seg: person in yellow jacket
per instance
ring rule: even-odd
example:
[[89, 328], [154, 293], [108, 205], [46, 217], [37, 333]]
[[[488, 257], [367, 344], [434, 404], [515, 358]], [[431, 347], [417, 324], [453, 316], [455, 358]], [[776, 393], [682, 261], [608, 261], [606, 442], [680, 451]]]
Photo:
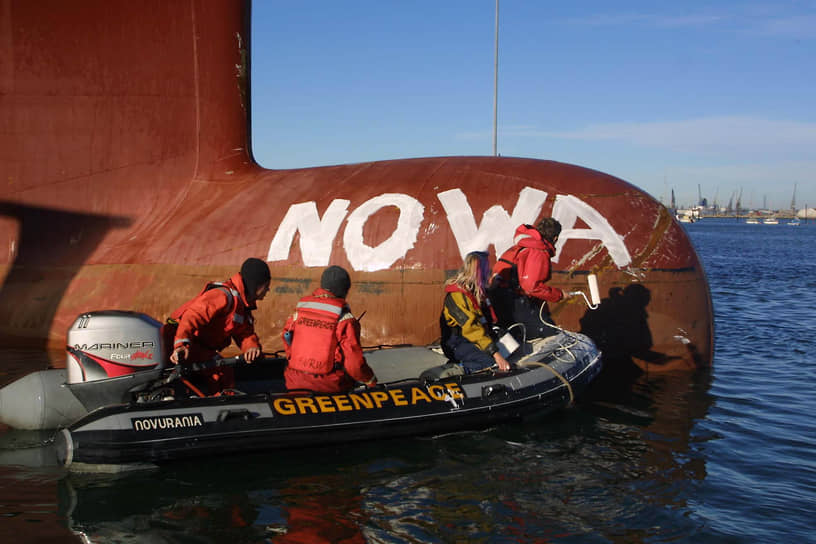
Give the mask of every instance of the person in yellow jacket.
[[496, 365], [502, 371], [510, 371], [510, 365], [500, 352], [492, 331], [492, 326], [495, 322], [495, 317], [486, 294], [486, 288], [491, 273], [486, 252], [471, 252], [466, 256], [462, 266], [455, 276], [446, 283], [445, 289], [446, 293], [440, 318], [441, 343], [443, 351], [451, 361], [461, 364], [468, 374]]

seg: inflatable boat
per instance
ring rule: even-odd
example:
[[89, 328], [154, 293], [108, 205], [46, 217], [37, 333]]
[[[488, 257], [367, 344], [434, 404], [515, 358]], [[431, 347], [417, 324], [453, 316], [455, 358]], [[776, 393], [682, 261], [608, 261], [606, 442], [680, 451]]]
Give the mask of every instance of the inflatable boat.
[[[56, 452], [63, 465], [155, 463], [190, 457], [281, 448], [305, 447], [413, 435], [428, 435], [483, 428], [530, 414], [544, 414], [569, 406], [600, 371], [602, 356], [592, 341], [583, 335], [562, 330], [550, 337], [522, 344], [509, 359], [514, 368], [504, 373], [494, 368], [466, 375], [460, 365], [449, 363], [437, 348], [414, 346], [384, 347], [369, 350], [365, 353], [381, 384], [336, 394], [286, 390], [281, 376], [286, 359], [271, 357], [248, 366], [238, 357], [214, 360], [200, 365], [174, 366], [167, 364], [160, 323], [141, 313], [108, 311], [80, 315], [69, 331], [66, 369], [44, 371], [30, 375], [1, 390], [0, 403], [5, 423], [26, 428], [60, 428], [55, 435]], [[187, 378], [202, 367], [236, 365], [237, 388], [219, 396], [202, 396]]]

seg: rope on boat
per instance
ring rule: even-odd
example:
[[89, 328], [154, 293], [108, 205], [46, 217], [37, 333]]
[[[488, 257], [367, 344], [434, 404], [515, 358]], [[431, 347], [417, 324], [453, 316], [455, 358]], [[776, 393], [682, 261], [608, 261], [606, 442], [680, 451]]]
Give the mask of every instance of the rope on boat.
[[[544, 324], [563, 333], [573, 340], [573, 344], [569, 346], [560, 345], [559, 348], [569, 353], [572, 358], [571, 362], [577, 360], [577, 356], [569, 349], [579, 343], [576, 337], [568, 331], [558, 326], [543, 319], [543, 313], [544, 303], [542, 303], [539, 310], [539, 320]], [[523, 362], [524, 366], [536, 366], [545, 367], [557, 377], [566, 387], [569, 393], [570, 401], [571, 405], [574, 401], [575, 397], [573, 389], [571, 385], [567, 379], [548, 364], [539, 361], [522, 361], [518, 362]], [[552, 352], [558, 361], [566, 362], [558, 356], [557, 349]], [[534, 352], [527, 357], [531, 357], [536, 354]], [[522, 329], [524, 330], [523, 324]]]
[[569, 393], [569, 401], [571, 405], [574, 401], [575, 397], [573, 389], [571, 385], [567, 379], [561, 374], [554, 369], [549, 365], [545, 363], [536, 361], [529, 361], [525, 363], [525, 366], [538, 366], [547, 368], [550, 371], [565, 385]]

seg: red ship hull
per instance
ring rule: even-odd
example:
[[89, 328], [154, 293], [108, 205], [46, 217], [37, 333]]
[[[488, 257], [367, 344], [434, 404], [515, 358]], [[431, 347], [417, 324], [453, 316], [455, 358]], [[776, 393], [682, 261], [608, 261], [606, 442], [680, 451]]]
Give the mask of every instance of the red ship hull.
[[362, 323], [364, 344], [430, 343], [437, 338], [443, 282], [469, 249], [505, 250], [517, 225], [551, 214], [564, 224], [552, 284], [570, 290], [586, 290], [586, 274], [597, 273], [604, 302], [593, 313], [577, 298], [552, 307], [557, 324], [592, 335], [607, 358], [652, 371], [710, 366], [713, 351], [712, 310], [705, 273], [683, 229], [657, 201], [628, 183], [596, 171], [551, 161], [488, 157], [421, 158], [292, 170], [267, 170], [254, 163], [249, 146], [247, 65], [248, 11], [242, 2], [26, 2], [9, 0], [0, 5], [0, 242], [8, 246], [0, 260], [0, 333], [4, 346], [62, 348], [68, 325], [82, 312], [104, 309], [132, 309], [162, 319], [209, 281], [229, 278], [249, 255], [267, 259], [273, 274], [271, 292], [256, 314], [259, 333], [268, 352], [280, 348], [279, 331], [298, 298], [314, 289], [323, 267], [337, 263], [352, 272], [351, 306], [356, 313], [367, 311]]

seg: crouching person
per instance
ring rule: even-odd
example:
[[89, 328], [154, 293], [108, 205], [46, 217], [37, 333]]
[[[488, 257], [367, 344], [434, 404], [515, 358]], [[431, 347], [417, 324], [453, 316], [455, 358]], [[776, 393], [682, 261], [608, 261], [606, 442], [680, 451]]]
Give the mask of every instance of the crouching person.
[[486, 252], [472, 252], [467, 255], [463, 265], [454, 277], [446, 283], [443, 308], [440, 318], [442, 352], [452, 361], [461, 364], [468, 374], [490, 367], [495, 363], [501, 371], [511, 370], [508, 361], [501, 355], [497, 344], [492, 335], [492, 325], [495, 319], [485, 292], [489, 278], [490, 270]]
[[[223, 282], [211, 282], [194, 298], [184, 304], [172, 314], [169, 323], [177, 323], [170, 361], [175, 364], [204, 362], [210, 360], [234, 341], [241, 350], [245, 361], [249, 363], [262, 357], [262, 348], [258, 337], [255, 332], [252, 311], [256, 309], [256, 304], [265, 297], [270, 285], [270, 272], [267, 263], [257, 258], [249, 258], [242, 265], [240, 272]], [[212, 395], [235, 386], [234, 371], [229, 367], [203, 370], [195, 381]]]
[[561, 301], [569, 297], [568, 293], [547, 284], [551, 277], [551, 259], [555, 253], [555, 246], [562, 228], [558, 221], [550, 217], [543, 217], [535, 227], [526, 224], [518, 227], [515, 232], [514, 245], [499, 258], [493, 268], [494, 274], [488, 292], [498, 317], [499, 325], [506, 329], [517, 322], [524, 325], [526, 339], [543, 338], [553, 335], [558, 331], [550, 315], [548, 304]]
[[330, 266], [321, 275], [321, 287], [299, 301], [295, 312], [286, 322], [283, 333], [284, 345], [288, 361], [284, 374], [287, 390], [303, 389], [328, 393], [350, 391], [358, 381], [372, 388], [377, 382], [376, 377], [364, 358], [360, 341], [360, 325], [349, 309], [345, 299], [351, 285], [350, 278], [346, 270], [338, 266]]

